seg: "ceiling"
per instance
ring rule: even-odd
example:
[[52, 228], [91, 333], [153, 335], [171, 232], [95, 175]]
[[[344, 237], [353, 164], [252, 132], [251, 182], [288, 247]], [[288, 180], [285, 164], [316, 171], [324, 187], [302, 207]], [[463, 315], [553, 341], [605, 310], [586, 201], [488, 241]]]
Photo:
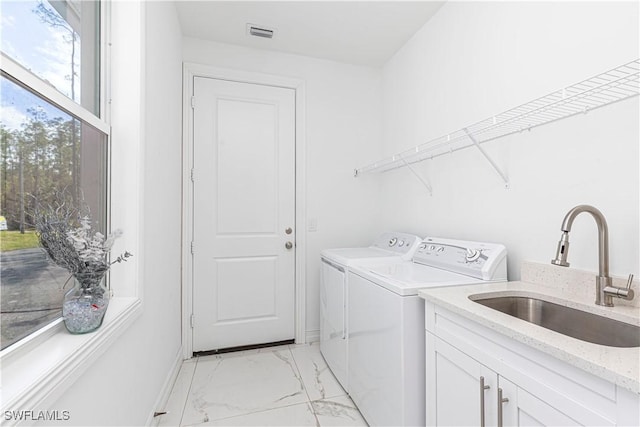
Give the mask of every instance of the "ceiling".
[[[443, 1], [237, 1], [176, 1], [176, 6], [183, 35], [191, 37], [250, 47], [303, 55], [354, 64], [380, 67], [398, 51], [437, 11], [442, 5]], [[248, 36], [247, 23], [276, 30], [274, 36], [270, 39]]]

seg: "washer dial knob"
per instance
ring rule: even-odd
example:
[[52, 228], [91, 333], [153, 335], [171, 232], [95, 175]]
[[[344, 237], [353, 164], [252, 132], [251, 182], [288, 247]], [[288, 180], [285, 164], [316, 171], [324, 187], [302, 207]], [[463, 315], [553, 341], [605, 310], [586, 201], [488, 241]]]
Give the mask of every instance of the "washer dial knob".
[[472, 262], [476, 260], [480, 257], [481, 253], [478, 249], [467, 248], [465, 258], [467, 262]]
[[391, 238], [388, 243], [389, 247], [394, 247], [397, 242], [397, 238], [393, 237], [395, 238]]

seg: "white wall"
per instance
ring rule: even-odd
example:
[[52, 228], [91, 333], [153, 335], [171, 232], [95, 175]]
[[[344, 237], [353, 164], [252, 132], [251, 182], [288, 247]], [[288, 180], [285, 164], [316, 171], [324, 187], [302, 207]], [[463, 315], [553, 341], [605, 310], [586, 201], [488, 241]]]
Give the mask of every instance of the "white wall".
[[[638, 98], [483, 145], [508, 174], [512, 188], [505, 190], [499, 177], [474, 148], [420, 163], [416, 168], [434, 186], [432, 197], [406, 168], [366, 179], [379, 180], [382, 184], [387, 228], [402, 228], [419, 234], [505, 243], [509, 251], [509, 278], [518, 280], [520, 261], [527, 260], [548, 263], [554, 255], [563, 217], [571, 207], [582, 203], [594, 205], [602, 211], [608, 220], [610, 235], [611, 273], [619, 275], [639, 272], [639, 252]], [[384, 155], [390, 155], [448, 133], [635, 59], [639, 57], [638, 2], [448, 2], [385, 66], [383, 72]], [[575, 222], [571, 236], [572, 245], [569, 257], [572, 267], [597, 271], [597, 234], [594, 220], [584, 213]]]
[[[316, 219], [318, 226], [317, 232], [307, 232], [306, 311], [306, 324], [307, 336], [317, 336], [319, 328], [319, 253], [323, 248], [368, 244], [380, 230], [378, 218], [378, 183], [353, 179], [353, 169], [361, 162], [372, 161], [380, 155], [381, 127], [380, 70], [270, 51], [249, 49], [237, 46], [189, 38], [183, 38], [183, 61], [233, 69], [256, 72], [300, 79], [305, 81], [306, 99], [306, 204], [307, 218]], [[298, 233], [307, 231], [298, 229]]]
[[[113, 219], [125, 218], [140, 210], [142, 220], [139, 230], [125, 229], [125, 236], [138, 233], [140, 238], [139, 252], [133, 253], [140, 270], [139, 293], [143, 301], [143, 313], [106, 353], [92, 366], [83, 375], [52, 408], [69, 411], [71, 418], [67, 425], [146, 425], [162, 400], [161, 393], [177, 360], [181, 357], [180, 314], [181, 226], [181, 35], [173, 2], [149, 2], [143, 5], [130, 2], [114, 2], [114, 32], [127, 31], [127, 37], [114, 36], [113, 54], [114, 76], [113, 84], [114, 106], [141, 105], [141, 110], [128, 111], [133, 121], [141, 114], [141, 120], [136, 121], [143, 141], [127, 139], [126, 134], [116, 140], [116, 130], [122, 124], [114, 113], [114, 151], [121, 149], [138, 162], [132, 166], [143, 182], [139, 187], [136, 182], [117, 182], [111, 192], [120, 193], [140, 192], [141, 199], [131, 201], [136, 206], [118, 206]], [[120, 57], [142, 51], [137, 61], [122, 64]], [[123, 164], [114, 159], [113, 174], [117, 176]], [[138, 157], [136, 147], [142, 150]]]

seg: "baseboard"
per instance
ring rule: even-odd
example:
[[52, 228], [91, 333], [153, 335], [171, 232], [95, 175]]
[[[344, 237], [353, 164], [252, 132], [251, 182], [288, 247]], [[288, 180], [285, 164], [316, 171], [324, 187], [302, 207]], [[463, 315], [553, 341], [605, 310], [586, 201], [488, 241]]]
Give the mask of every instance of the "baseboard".
[[173, 362], [172, 366], [164, 382], [155, 404], [154, 404], [152, 413], [150, 413], [145, 426], [158, 426], [161, 417], [154, 417], [154, 413], [157, 411], [161, 411], [166, 405], [175, 382], [179, 373], [183, 360], [183, 349], [180, 347]]
[[312, 330], [310, 331], [306, 331], [305, 337], [306, 343], [311, 343], [320, 341], [320, 330]]

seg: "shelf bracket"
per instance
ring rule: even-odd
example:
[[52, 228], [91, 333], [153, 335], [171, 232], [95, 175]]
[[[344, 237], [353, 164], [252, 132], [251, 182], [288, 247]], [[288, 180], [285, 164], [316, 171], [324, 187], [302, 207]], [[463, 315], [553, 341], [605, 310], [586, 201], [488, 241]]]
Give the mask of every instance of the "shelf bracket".
[[473, 136], [474, 135], [470, 134], [467, 128], [463, 128], [464, 132], [478, 149], [480, 152], [491, 165], [501, 178], [503, 180], [505, 189], [509, 189], [509, 181], [507, 177], [481, 146]]
[[432, 188], [420, 175], [404, 158], [400, 158], [404, 164], [413, 174], [425, 187], [428, 191], [430, 196], [432, 196]]

